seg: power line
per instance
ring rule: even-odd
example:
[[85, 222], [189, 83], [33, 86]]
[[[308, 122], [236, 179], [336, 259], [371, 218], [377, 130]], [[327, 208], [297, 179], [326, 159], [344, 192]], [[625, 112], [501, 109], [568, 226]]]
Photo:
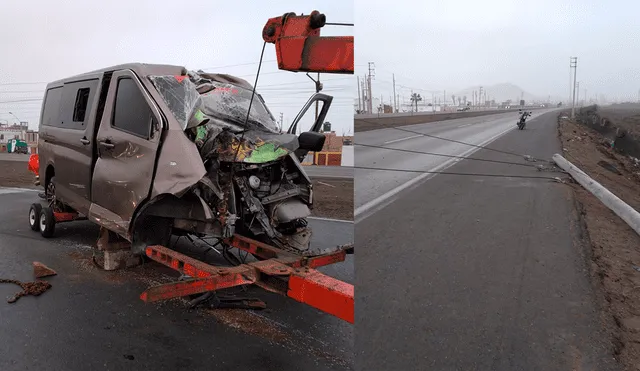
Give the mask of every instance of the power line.
[[541, 179], [548, 180], [559, 181], [560, 179], [556, 177], [544, 176], [513, 175], [496, 174], [474, 173], [445, 172], [443, 171], [426, 171], [420, 170], [402, 169], [380, 168], [353, 166], [354, 169], [358, 169], [380, 171], [403, 172], [415, 173], [430, 174], [452, 175], [469, 176], [486, 177], [509, 178]]
[[48, 84], [48, 82], [15, 82], [13, 83], [0, 83], [0, 86], [21, 85], [29, 85], [44, 84]]
[[505, 151], [486, 147], [456, 140], [418, 132], [407, 129], [404, 129], [396, 127], [392, 127], [382, 124], [366, 120], [361, 120], [364, 122], [380, 125], [384, 127], [389, 129], [393, 129], [432, 138], [451, 142], [465, 145], [481, 149], [484, 149], [496, 152], [524, 158], [528, 160], [534, 161], [538, 161], [542, 162], [551, 163], [551, 161], [536, 158], [528, 155], [524, 155], [508, 151]]
[[356, 146], [359, 146], [372, 148], [392, 150], [394, 151], [411, 153], [429, 155], [451, 158], [461, 159], [466, 160], [471, 160], [487, 162], [503, 164], [522, 166], [527, 167], [536, 168], [536, 166], [531, 164], [520, 163], [505, 161], [485, 159], [469, 157], [460, 156], [444, 154], [411, 150], [394, 148], [374, 145], [362, 144], [355, 143]]
[[44, 92], [44, 88], [43, 90], [39, 90], [23, 91], [0, 91], [0, 94], [5, 93], [40, 93]]
[[40, 98], [35, 98], [31, 99], [24, 99], [20, 100], [6, 101], [0, 101], [0, 103], [11, 103], [26, 102], [30, 102], [41, 101], [44, 99]]
[[[234, 67], [241, 66], [246, 66], [259, 64], [261, 62], [246, 62], [248, 63], [244, 63], [228, 65], [212, 67], [208, 67], [200, 68], [202, 70], [218, 69]], [[263, 61], [263, 63], [273, 62], [277, 62], [277, 60], [266, 60], [268, 61]]]

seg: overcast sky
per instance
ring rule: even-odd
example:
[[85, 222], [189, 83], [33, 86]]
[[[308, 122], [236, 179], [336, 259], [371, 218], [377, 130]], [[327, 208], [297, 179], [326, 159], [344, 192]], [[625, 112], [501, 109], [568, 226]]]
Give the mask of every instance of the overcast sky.
[[570, 92], [569, 61], [571, 56], [578, 56], [577, 80], [580, 84], [581, 96], [586, 88], [588, 97], [596, 93], [605, 95], [610, 99], [616, 97], [637, 100], [640, 87], [640, 51], [638, 47], [640, 3], [636, 1], [568, 0], [482, 0], [410, 1], [356, 0], [356, 74], [360, 76], [366, 73], [366, 62], [375, 62], [375, 79], [373, 85], [373, 96], [379, 98], [381, 93], [388, 102], [392, 93], [392, 72], [396, 74], [397, 93], [408, 97], [412, 88], [431, 99], [431, 91], [447, 91], [452, 93], [471, 86], [513, 83], [532, 94], [544, 97], [551, 95], [566, 99]]
[[[289, 12], [309, 14], [313, 9], [325, 13], [329, 22], [354, 22], [353, 2], [347, 1], [334, 1], [326, 2], [295, 0], [270, 2], [252, 1], [191, 0], [182, 2], [162, 0], [147, 1], [143, 0], [77, 0], [57, 1], [43, 0], [21, 1], [0, 0], [0, 103], [0, 120], [17, 121], [10, 111], [22, 121], [29, 121], [31, 129], [37, 127], [41, 102], [47, 82], [96, 69], [129, 62], [162, 63], [180, 65], [193, 69], [232, 74], [246, 79], [253, 84], [263, 42], [261, 34], [267, 19]], [[267, 44], [258, 88], [276, 118], [283, 112], [285, 125], [291, 121], [314, 91], [314, 83], [304, 74], [277, 70], [274, 44]], [[321, 75], [326, 93], [335, 96], [327, 121], [332, 122], [335, 132], [353, 132], [353, 99], [356, 87], [354, 75]], [[325, 26], [321, 35], [354, 35], [353, 27]]]

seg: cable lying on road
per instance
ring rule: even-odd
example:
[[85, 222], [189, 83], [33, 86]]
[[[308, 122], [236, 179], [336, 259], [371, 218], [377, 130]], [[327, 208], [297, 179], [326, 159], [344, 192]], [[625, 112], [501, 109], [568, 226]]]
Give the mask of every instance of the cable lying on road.
[[389, 147], [372, 145], [364, 144], [356, 144], [354, 145], [359, 146], [373, 148], [393, 150], [394, 151], [412, 153], [429, 155], [460, 159], [480, 161], [495, 163], [514, 165], [536, 168], [538, 168], [536, 165], [506, 161], [484, 159], [469, 157], [436, 153], [403, 149], [393, 148]]
[[361, 121], [381, 126], [385, 128], [397, 130], [418, 135], [451, 142], [473, 147], [487, 150], [495, 152], [523, 158], [528, 161], [535, 162], [543, 162], [552, 164], [553, 162], [549, 160], [539, 159], [529, 155], [524, 155], [513, 152], [495, 149], [484, 146], [477, 145], [456, 140], [447, 138], [440, 137], [435, 135], [427, 134], [407, 129], [404, 129], [396, 127], [392, 127], [387, 125], [366, 120]]
[[354, 166], [354, 169], [359, 169], [379, 171], [406, 172], [413, 173], [430, 174], [453, 175], [468, 176], [487, 177], [510, 178], [540, 179], [549, 180], [564, 183], [559, 177], [543, 176], [515, 175], [494, 174], [476, 173], [463, 173], [455, 172], [433, 171], [402, 169], [380, 168], [368, 167]]

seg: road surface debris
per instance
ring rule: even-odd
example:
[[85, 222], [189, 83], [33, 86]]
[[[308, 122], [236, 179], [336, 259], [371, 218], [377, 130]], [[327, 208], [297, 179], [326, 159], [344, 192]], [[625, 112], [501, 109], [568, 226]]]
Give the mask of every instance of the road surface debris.
[[39, 262], [35, 261], [33, 263], [34, 274], [35, 278], [41, 278], [49, 276], [57, 275], [57, 272], [45, 265]]
[[51, 284], [49, 282], [41, 280], [37, 280], [32, 282], [22, 282], [17, 280], [5, 279], [0, 279], [0, 283], [12, 283], [21, 287], [23, 290], [7, 300], [8, 303], [14, 303], [21, 297], [29, 295], [35, 296], [39, 296], [50, 288], [51, 288]]

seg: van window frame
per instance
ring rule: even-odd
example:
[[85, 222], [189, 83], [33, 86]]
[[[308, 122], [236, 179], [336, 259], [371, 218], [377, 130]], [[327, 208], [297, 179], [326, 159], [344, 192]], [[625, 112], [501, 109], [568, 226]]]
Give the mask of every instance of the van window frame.
[[[91, 96], [91, 87], [85, 87], [77, 89], [76, 93], [76, 97], [74, 105], [74, 109], [72, 117], [72, 121], [75, 123], [84, 123], [86, 119], [87, 115], [87, 110]], [[84, 107], [82, 107], [83, 111], [82, 113], [82, 117], [78, 120], [79, 104], [83, 103]], [[80, 101], [82, 96], [83, 102]]]
[[[149, 141], [152, 139], [151, 132], [154, 127], [154, 121], [158, 121], [152, 107], [147, 100], [145, 94], [142, 90], [139, 84], [135, 78], [131, 76], [119, 76], [116, 81], [113, 103], [110, 120], [110, 127], [115, 130], [135, 136]], [[142, 135], [139, 133], [133, 132], [114, 125], [115, 117], [117, 108], [118, 92], [119, 87], [122, 80], [131, 80], [135, 86], [138, 92], [142, 98], [146, 106], [149, 110], [150, 115], [150, 119], [147, 125], [147, 130], [146, 135]]]
[[[48, 126], [62, 129], [78, 131], [85, 131], [88, 126], [88, 122], [91, 117], [91, 113], [94, 108], [93, 106], [98, 89], [99, 77], [90, 77], [77, 80], [63, 82], [61, 86], [59, 86], [62, 90], [60, 99], [58, 117], [54, 124]], [[81, 91], [87, 89], [89, 90], [85, 110], [84, 120], [80, 121], [75, 121], [76, 111], [79, 95]], [[68, 95], [64, 94], [68, 91]]]
[[[48, 127], [59, 127], [58, 125], [54, 125], [58, 122], [60, 115], [60, 108], [62, 101], [63, 85], [59, 85], [61, 86], [56, 86], [46, 89], [41, 115], [40, 121], [40, 125]], [[45, 113], [47, 110], [47, 103], [50, 102], [51, 95], [51, 91], [55, 90], [60, 88], [60, 98], [58, 102], [57, 113], [55, 119], [54, 124], [50, 124], [45, 119]]]

